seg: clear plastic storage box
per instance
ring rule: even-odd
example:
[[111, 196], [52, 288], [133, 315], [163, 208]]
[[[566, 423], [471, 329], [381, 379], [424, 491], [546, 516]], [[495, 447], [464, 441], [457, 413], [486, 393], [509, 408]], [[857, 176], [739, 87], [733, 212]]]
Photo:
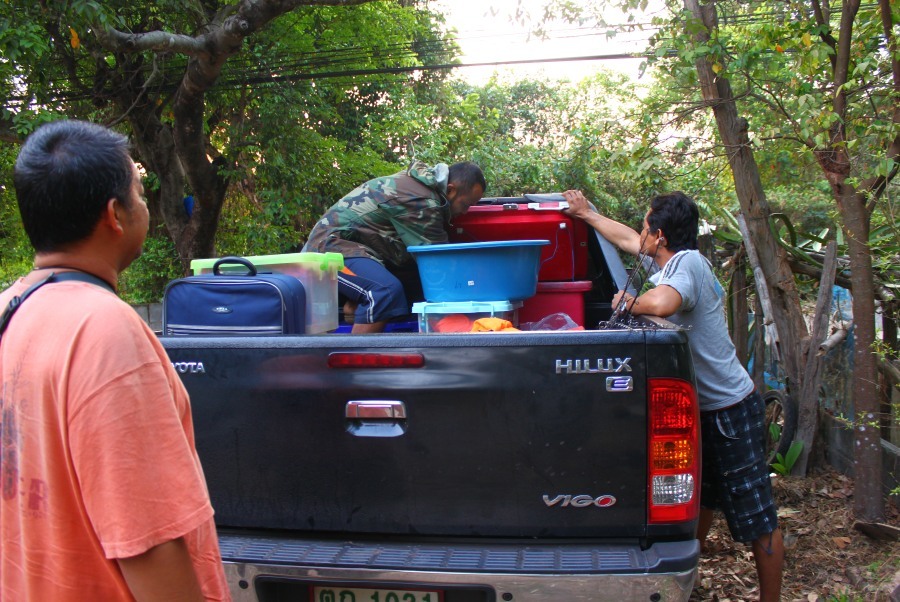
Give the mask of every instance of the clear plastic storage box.
[[[338, 328], [338, 311], [337, 274], [344, 266], [343, 256], [338, 253], [291, 253], [286, 254], [244, 257], [256, 266], [258, 272], [271, 272], [288, 274], [297, 278], [302, 282], [306, 295], [306, 332], [311, 334], [327, 332]], [[212, 274], [214, 264], [221, 258], [192, 259], [191, 268], [194, 275]], [[238, 264], [223, 264], [220, 268], [220, 273], [231, 274], [245, 274], [247, 269]]]
[[472, 301], [470, 302], [421, 302], [413, 304], [413, 313], [418, 314], [419, 331], [424, 333], [455, 332], [470, 332], [475, 321], [481, 318], [494, 317], [510, 321], [514, 326], [518, 326], [518, 318], [517, 313], [523, 302], [499, 301]]

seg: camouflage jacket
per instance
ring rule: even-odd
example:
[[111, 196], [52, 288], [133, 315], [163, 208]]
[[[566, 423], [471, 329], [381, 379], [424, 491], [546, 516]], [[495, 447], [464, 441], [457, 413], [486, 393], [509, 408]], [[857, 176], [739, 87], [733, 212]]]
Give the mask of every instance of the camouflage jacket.
[[446, 226], [450, 219], [449, 203], [446, 197], [447, 165], [439, 164], [432, 168], [417, 160], [407, 169], [392, 175], [373, 179], [361, 185], [335, 203], [315, 225], [303, 250], [310, 252], [338, 252], [348, 258], [359, 257], [370, 257], [389, 267], [407, 265], [413, 261], [406, 246], [444, 243], [448, 241]]

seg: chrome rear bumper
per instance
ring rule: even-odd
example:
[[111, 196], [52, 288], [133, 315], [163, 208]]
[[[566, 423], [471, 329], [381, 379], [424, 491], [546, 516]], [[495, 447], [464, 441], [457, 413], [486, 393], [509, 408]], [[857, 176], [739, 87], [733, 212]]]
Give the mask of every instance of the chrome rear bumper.
[[235, 602], [267, 602], [272, 599], [310, 600], [309, 589], [312, 584], [391, 588], [416, 587], [446, 590], [445, 602], [451, 602], [456, 595], [467, 600], [527, 602], [542, 601], [687, 601], [693, 587], [699, 555], [698, 541], [658, 543], [645, 550], [624, 544], [498, 543], [485, 544], [471, 543], [450, 544], [320, 540], [220, 534], [220, 543], [227, 578]]

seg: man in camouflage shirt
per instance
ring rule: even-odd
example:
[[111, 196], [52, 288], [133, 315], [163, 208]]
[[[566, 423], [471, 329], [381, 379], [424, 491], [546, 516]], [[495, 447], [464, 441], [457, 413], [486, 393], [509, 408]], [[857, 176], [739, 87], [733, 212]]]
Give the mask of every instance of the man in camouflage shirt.
[[377, 178], [364, 183], [335, 203], [315, 225], [303, 250], [307, 252], [338, 252], [344, 256], [346, 268], [338, 275], [338, 292], [346, 298], [345, 313], [353, 312], [353, 333], [382, 332], [388, 319], [409, 314], [411, 297], [420, 295], [420, 285], [414, 259], [407, 250], [407, 246], [448, 243], [447, 225], [453, 217], [463, 214], [483, 196], [486, 186], [484, 175], [478, 166], [470, 162], [457, 163], [449, 167], [442, 163], [431, 167], [416, 160], [409, 168], [393, 175]]

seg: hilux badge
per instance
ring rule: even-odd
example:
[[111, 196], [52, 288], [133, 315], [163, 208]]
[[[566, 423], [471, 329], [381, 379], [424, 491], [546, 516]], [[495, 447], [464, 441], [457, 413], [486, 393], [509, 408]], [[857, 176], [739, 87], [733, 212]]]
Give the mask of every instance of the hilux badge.
[[629, 364], [632, 358], [628, 357], [622, 358], [615, 358], [579, 359], [557, 359], [555, 362], [555, 370], [556, 374], [579, 374], [612, 373], [631, 372], [632, 368]]

